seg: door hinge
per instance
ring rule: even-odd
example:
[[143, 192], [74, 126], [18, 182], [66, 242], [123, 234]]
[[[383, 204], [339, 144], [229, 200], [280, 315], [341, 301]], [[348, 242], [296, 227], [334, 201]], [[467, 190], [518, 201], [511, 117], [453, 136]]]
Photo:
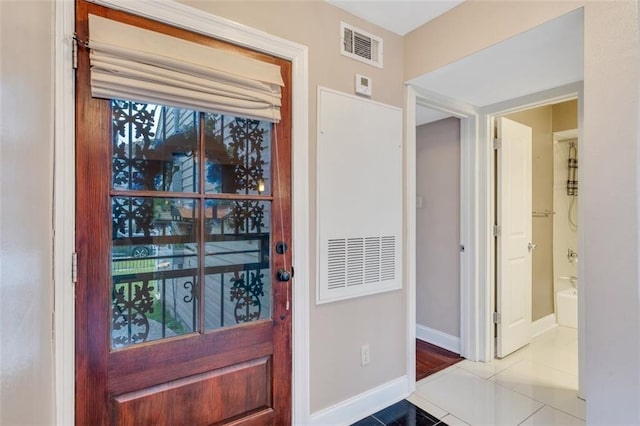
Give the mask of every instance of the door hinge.
[[72, 63], [73, 69], [77, 69], [78, 65], [78, 43], [76, 38], [74, 37], [72, 40]]
[[496, 324], [500, 324], [501, 322], [501, 313], [497, 312], [494, 312], [493, 315], [493, 322]]
[[502, 148], [502, 139], [500, 138], [494, 138], [493, 143], [493, 148], [494, 150], [498, 150]]
[[499, 225], [493, 225], [493, 235], [494, 237], [498, 237], [501, 236], [501, 226]]
[[77, 252], [73, 252], [72, 255], [72, 268], [71, 272], [72, 276], [72, 283], [77, 283], [78, 267], [77, 256]]

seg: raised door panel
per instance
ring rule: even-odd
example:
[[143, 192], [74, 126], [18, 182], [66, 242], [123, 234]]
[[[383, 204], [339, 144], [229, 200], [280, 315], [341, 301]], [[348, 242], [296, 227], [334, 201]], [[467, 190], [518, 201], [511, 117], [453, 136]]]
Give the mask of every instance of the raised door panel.
[[531, 147], [532, 141], [532, 128], [501, 117], [498, 121], [498, 134], [502, 142], [502, 147], [498, 151], [498, 222], [503, 230], [498, 238], [497, 311], [502, 315], [497, 328], [497, 357], [504, 357], [529, 343], [531, 335], [531, 264], [532, 258], [529, 246], [532, 235], [532, 173], [531, 169], [532, 157]]
[[203, 425], [239, 420], [257, 413], [271, 411], [271, 369], [269, 358], [265, 358], [238, 364], [141, 390], [116, 396], [112, 399], [113, 420], [114, 424], [131, 426], [143, 424], [164, 425], [176, 425], [180, 424]]

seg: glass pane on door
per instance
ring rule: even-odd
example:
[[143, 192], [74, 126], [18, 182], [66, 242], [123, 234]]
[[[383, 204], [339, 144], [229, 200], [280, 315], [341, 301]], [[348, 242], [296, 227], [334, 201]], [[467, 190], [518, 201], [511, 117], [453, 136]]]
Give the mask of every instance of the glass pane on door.
[[[112, 134], [112, 251], [111, 349], [120, 348], [188, 333], [203, 332], [250, 322], [271, 317], [271, 274], [270, 261], [271, 233], [271, 200], [237, 198], [237, 196], [267, 196], [271, 194], [271, 152], [272, 124], [268, 122], [123, 100], [111, 100]], [[187, 198], [172, 198], [171, 193], [188, 193]], [[129, 191], [136, 191], [136, 196], [126, 196]]]
[[205, 278], [204, 304], [206, 330], [237, 325], [271, 317], [271, 279], [270, 256], [271, 238], [270, 227], [271, 219], [270, 202], [247, 200], [232, 201], [207, 200], [205, 225], [207, 234], [204, 246]]
[[206, 152], [205, 175], [205, 189], [207, 193], [226, 193], [252, 195], [271, 195], [271, 148], [272, 126], [270, 122], [242, 118], [225, 115], [206, 113], [205, 118], [205, 148]]
[[198, 188], [197, 155], [199, 140], [200, 114], [195, 111], [172, 107], [121, 100], [113, 100], [111, 104], [112, 118], [112, 180], [113, 188], [119, 190], [137, 190], [179, 192], [196, 192]]
[[111, 325], [111, 348], [120, 348], [143, 342], [160, 339], [197, 331], [198, 320], [197, 315], [198, 252], [197, 235], [198, 201], [193, 199], [181, 199], [146, 197], [112, 197], [112, 241], [111, 260], [112, 282]]

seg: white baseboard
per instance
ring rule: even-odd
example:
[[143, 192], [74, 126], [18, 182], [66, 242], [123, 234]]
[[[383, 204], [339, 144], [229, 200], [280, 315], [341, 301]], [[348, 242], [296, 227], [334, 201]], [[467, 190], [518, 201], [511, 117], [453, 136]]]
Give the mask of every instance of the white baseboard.
[[457, 354], [460, 354], [461, 343], [460, 342], [460, 338], [420, 324], [416, 324], [416, 339], [422, 340], [448, 350]]
[[370, 390], [350, 398], [332, 406], [312, 414], [310, 420], [310, 424], [317, 425], [349, 425], [362, 419], [407, 397], [408, 395], [409, 384], [407, 376], [403, 376]]
[[537, 336], [557, 326], [557, 322], [555, 312], [548, 315], [539, 319], [534, 322], [532, 322], [531, 331], [532, 338]]

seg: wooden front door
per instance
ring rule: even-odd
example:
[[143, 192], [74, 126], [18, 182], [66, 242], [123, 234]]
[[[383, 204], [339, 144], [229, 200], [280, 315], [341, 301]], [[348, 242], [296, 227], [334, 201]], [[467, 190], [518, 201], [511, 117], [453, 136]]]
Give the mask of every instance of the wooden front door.
[[290, 166], [290, 64], [283, 60], [222, 43], [203, 36], [79, 0], [76, 27], [78, 38], [86, 40], [88, 12], [203, 44], [212, 45], [280, 65], [284, 81], [282, 119], [278, 124], [213, 113], [119, 99], [91, 98], [88, 48], [79, 48], [76, 93], [77, 230], [78, 276], [76, 292], [76, 422], [80, 425], [109, 425], [291, 424], [291, 281], [284, 281], [281, 272], [291, 269]]

